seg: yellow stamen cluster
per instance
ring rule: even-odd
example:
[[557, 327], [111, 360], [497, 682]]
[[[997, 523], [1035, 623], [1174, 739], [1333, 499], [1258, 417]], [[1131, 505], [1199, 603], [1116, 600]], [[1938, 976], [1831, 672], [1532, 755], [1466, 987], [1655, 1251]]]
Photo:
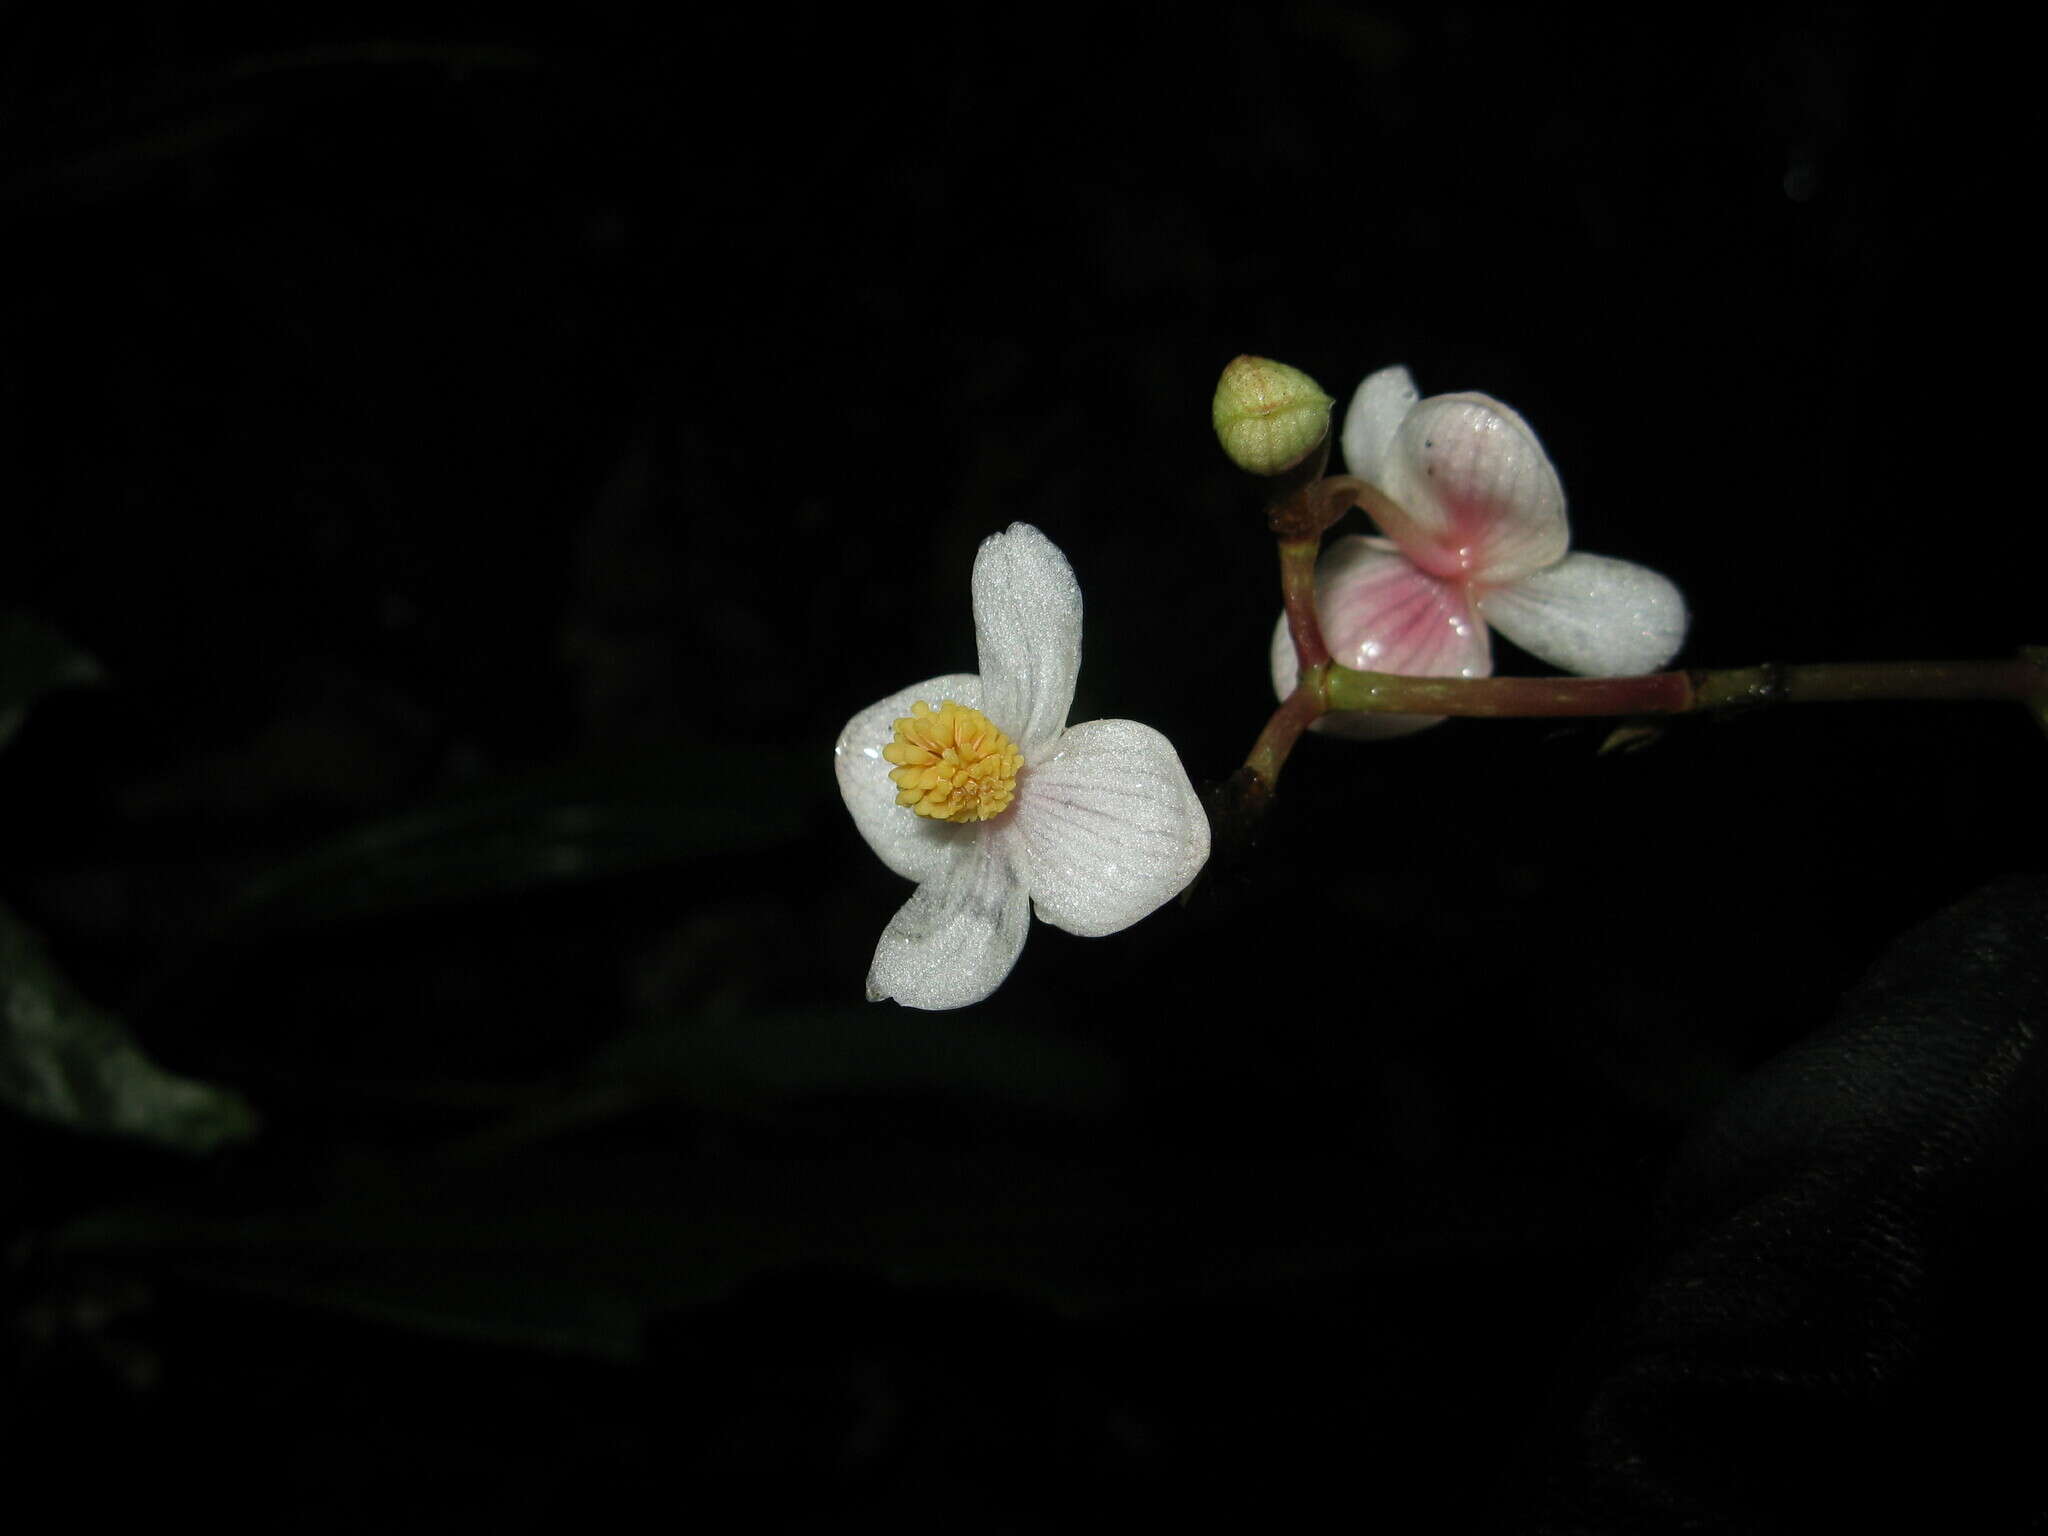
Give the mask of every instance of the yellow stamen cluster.
[[1014, 796], [1017, 775], [1024, 765], [1022, 755], [1009, 738], [979, 711], [944, 699], [936, 709], [922, 699], [914, 703], [912, 715], [895, 720], [895, 740], [883, 749], [883, 758], [897, 766], [889, 775], [899, 788], [897, 802], [923, 816], [961, 823], [989, 820], [1008, 808]]

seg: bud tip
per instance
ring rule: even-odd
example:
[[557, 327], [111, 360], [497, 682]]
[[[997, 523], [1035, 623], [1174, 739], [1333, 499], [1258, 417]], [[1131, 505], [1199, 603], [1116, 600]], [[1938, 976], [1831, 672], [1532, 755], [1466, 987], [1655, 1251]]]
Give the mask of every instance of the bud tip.
[[1279, 475], [1299, 463], [1322, 442], [1329, 425], [1332, 401], [1308, 375], [1283, 363], [1241, 354], [1223, 370], [1212, 405], [1213, 424], [1225, 453], [1242, 469], [1260, 476]]

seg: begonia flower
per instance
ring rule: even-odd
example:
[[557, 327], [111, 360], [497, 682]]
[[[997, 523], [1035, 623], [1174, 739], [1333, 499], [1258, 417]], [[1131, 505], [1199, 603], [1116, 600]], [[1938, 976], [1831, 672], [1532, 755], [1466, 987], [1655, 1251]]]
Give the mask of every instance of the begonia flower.
[[[1387, 499], [1371, 511], [1385, 538], [1351, 535], [1333, 540], [1317, 564], [1317, 613], [1333, 660], [1350, 668], [1413, 676], [1484, 678], [1492, 672], [1489, 625], [1543, 661], [1580, 675], [1621, 676], [1656, 671], [1680, 649], [1687, 623], [1685, 600], [1668, 578], [1627, 561], [1567, 551], [1569, 537], [1562, 483], [1535, 434], [1512, 409], [1482, 394], [1453, 394], [1422, 399], [1405, 367], [1393, 366], [1367, 377], [1350, 403], [1341, 437], [1349, 471]], [[1363, 738], [1399, 735], [1437, 723], [1437, 716], [1330, 713], [1316, 723], [1316, 729]], [[1293, 691], [1299, 671], [1284, 615], [1272, 639], [1274, 687], [1283, 699]]]
[[1019, 523], [981, 543], [971, 581], [980, 673], [942, 675], [900, 690], [853, 717], [835, 746], [835, 769], [843, 797], [864, 839], [890, 868], [919, 886], [884, 929], [867, 980], [867, 997], [927, 1009], [959, 1008], [986, 999], [1009, 974], [1023, 947], [1030, 914], [1082, 937], [1112, 934], [1136, 922], [1184, 890], [1207, 859], [1210, 836], [1205, 812], [1171, 743], [1157, 730], [1128, 720], [1101, 720], [1066, 726], [1079, 670], [1082, 606], [1079, 588], [1065, 556], [1035, 527]]

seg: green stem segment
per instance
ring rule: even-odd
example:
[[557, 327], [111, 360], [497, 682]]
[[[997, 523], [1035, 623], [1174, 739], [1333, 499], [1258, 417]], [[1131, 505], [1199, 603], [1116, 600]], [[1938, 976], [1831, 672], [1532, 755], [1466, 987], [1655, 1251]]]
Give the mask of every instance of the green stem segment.
[[1691, 673], [1697, 693], [1696, 709], [1713, 709], [1748, 703], [1853, 702], [1871, 700], [1939, 700], [2039, 702], [2048, 697], [2048, 655], [2032, 652], [2009, 660], [1781, 665]]
[[[1268, 789], [1275, 784], [1287, 757], [1303, 732], [1324, 710], [1312, 685], [1306, 683], [1294, 691], [1271, 716], [1246, 760], [1244, 768]], [[1312, 675], [1319, 682], [1324, 668]]]
[[1544, 677], [1497, 677], [1474, 679], [1417, 677], [1357, 671], [1332, 664], [1323, 680], [1323, 703], [1330, 710], [1490, 717], [1666, 714], [1687, 712], [1699, 707], [1697, 689], [1692, 674], [1677, 672], [1618, 678]]
[[1303, 669], [1328, 663], [1330, 654], [1320, 628], [1316, 598], [1316, 571], [1322, 534], [1363, 498], [1378, 494], [1363, 482], [1348, 476], [1318, 478], [1328, 451], [1328, 435], [1313, 458], [1314, 476], [1282, 487], [1268, 507], [1268, 520], [1278, 540], [1283, 604], [1297, 656]]
[[1560, 677], [1429, 678], [1356, 671], [1332, 664], [1320, 681], [1321, 701], [1325, 709], [1455, 716], [1582, 716], [1678, 714], [1766, 704], [1888, 700], [1978, 700], [2027, 702], [2048, 691], [2048, 670], [2027, 658], [1998, 661], [1916, 662], [1761, 666], [1612, 678]]
[[1353, 670], [1330, 662], [1313, 607], [1314, 540], [1281, 540], [1282, 568], [1290, 622], [1303, 665], [1297, 688], [1270, 718], [1242, 769], [1269, 795], [1289, 754], [1308, 725], [1327, 711], [1483, 717], [1536, 717], [1676, 715], [1774, 704], [1876, 701], [2004, 701], [2028, 704], [2048, 723], [2048, 650], [2033, 648], [2010, 660], [1782, 665], [1660, 673], [1627, 677], [1498, 677], [1478, 679], [1418, 677]]
[[1316, 568], [1319, 549], [1319, 536], [1311, 535], [1305, 537], [1282, 538], [1279, 542], [1283, 603], [1296, 653], [1303, 667], [1319, 666], [1330, 662], [1330, 654], [1320, 628], [1316, 600]]

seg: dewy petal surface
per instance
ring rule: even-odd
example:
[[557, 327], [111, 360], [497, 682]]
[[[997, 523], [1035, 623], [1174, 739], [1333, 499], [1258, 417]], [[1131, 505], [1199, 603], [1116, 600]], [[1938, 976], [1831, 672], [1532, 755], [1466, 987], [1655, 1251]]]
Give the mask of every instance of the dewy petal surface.
[[1423, 400], [1404, 416], [1376, 484], [1396, 505], [1396, 511], [1375, 514], [1384, 532], [1430, 574], [1494, 585], [1508, 583], [1560, 560], [1567, 550], [1569, 537], [1562, 486], [1540, 442], [1515, 411], [1483, 395], [1446, 395]]
[[1205, 863], [1211, 839], [1207, 816], [1171, 743], [1154, 728], [1126, 720], [1098, 720], [1066, 730], [1048, 757], [1027, 767], [1012, 818], [998, 831], [1024, 876], [1040, 919], [1082, 937], [1104, 936], [1130, 926], [1181, 892]]
[[[1332, 541], [1318, 565], [1318, 614], [1333, 660], [1346, 667], [1412, 676], [1483, 677], [1492, 674], [1490, 636], [1462, 584], [1440, 580], [1419, 569], [1387, 541], [1352, 535]], [[1358, 739], [1382, 739], [1421, 730], [1443, 718], [1438, 716], [1330, 713], [1311, 727], [1321, 733]], [[1276, 694], [1284, 699], [1298, 681], [1298, 665], [1283, 614], [1272, 639], [1271, 660]]]
[[1688, 622], [1687, 606], [1677, 587], [1661, 574], [1626, 561], [1576, 552], [1561, 562], [1482, 596], [1479, 604], [1482, 615], [1517, 645], [1555, 666], [1583, 675], [1622, 676], [1656, 671], [1668, 663], [1682, 645]]
[[972, 593], [983, 695], [979, 708], [1020, 747], [1028, 765], [1051, 746], [1065, 726], [1074, 693], [1080, 661], [1082, 602], [1078, 584], [1064, 554], [1034, 526], [1016, 522], [1005, 532], [989, 536], [980, 547], [973, 570]]
[[1352, 535], [1333, 540], [1318, 563], [1317, 601], [1324, 637], [1334, 660], [1350, 668], [1415, 676], [1480, 677], [1491, 673], [1490, 646], [1485, 629], [1462, 583], [1437, 579], [1381, 540]]
[[842, 732], [834, 749], [834, 767], [842, 796], [862, 836], [884, 863], [901, 876], [921, 882], [935, 878], [959, 849], [972, 840], [974, 827], [920, 816], [896, 803], [899, 787], [888, 777], [892, 766], [880, 753], [894, 738], [894, 721], [910, 714], [913, 703], [921, 699], [937, 706], [944, 698], [972, 708], [982, 708], [982, 683], [974, 674], [948, 674], [902, 689], [855, 715]]
[[1381, 369], [1369, 376], [1353, 395], [1344, 420], [1341, 439], [1346, 466], [1351, 474], [1380, 487], [1385, 463], [1403, 418], [1421, 397], [1407, 368], [1397, 365]]
[[980, 1002], [994, 992], [1014, 966], [1025, 941], [1030, 912], [1028, 892], [994, 837], [974, 836], [934, 879], [922, 884], [891, 920], [881, 936], [866, 985], [869, 1001], [892, 999], [906, 1006], [932, 1010], [958, 1008]]

